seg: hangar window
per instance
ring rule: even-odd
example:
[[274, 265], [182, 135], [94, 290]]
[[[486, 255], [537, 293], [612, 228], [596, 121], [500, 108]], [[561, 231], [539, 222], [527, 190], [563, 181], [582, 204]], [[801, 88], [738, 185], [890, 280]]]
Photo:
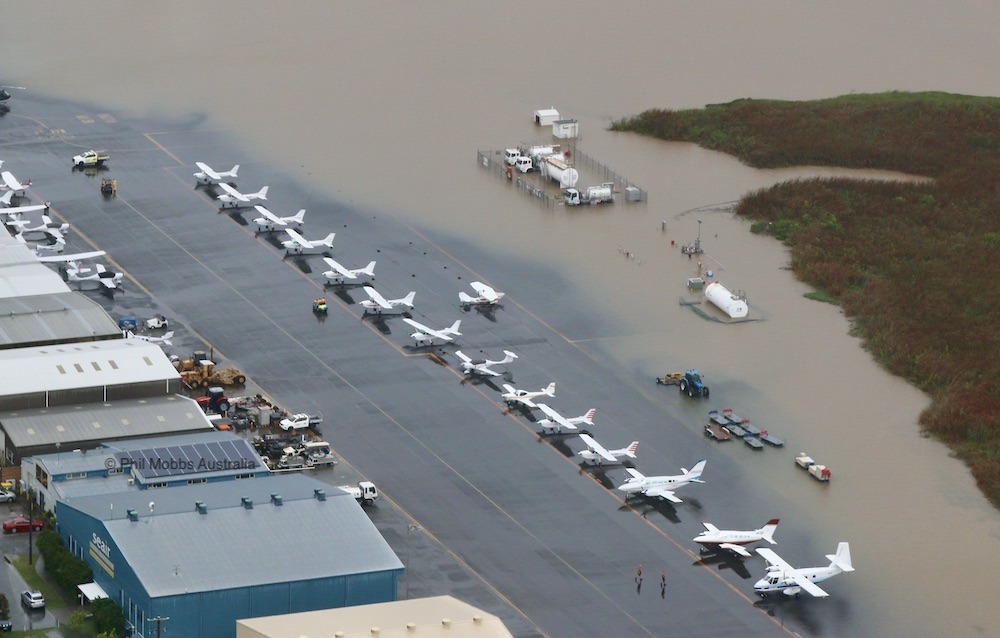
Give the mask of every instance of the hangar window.
[[91, 362], [94, 369], [94, 370], [99, 372], [102, 370], [101, 369], [97, 362]]
[[60, 374], [66, 374], [66, 372], [65, 368], [61, 365], [57, 365], [56, 367]]
[[77, 371], [78, 372], [83, 373], [84, 371], [82, 367], [79, 363], [75, 363], [74, 366]]
[[117, 370], [118, 368], [118, 366], [115, 361], [111, 360], [108, 360], [108, 363], [112, 369]]

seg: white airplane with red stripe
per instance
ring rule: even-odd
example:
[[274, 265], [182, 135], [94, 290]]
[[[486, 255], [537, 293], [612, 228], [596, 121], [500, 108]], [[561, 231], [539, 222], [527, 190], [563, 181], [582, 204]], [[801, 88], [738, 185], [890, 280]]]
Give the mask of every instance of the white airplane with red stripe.
[[639, 442], [634, 440], [626, 447], [619, 449], [609, 450], [602, 446], [591, 436], [580, 432], [579, 437], [587, 445], [587, 449], [577, 453], [589, 463], [597, 465], [620, 464], [627, 458], [636, 459], [636, 452]]
[[756, 530], [721, 530], [706, 521], [701, 524], [707, 529], [692, 540], [701, 545], [703, 551], [709, 551], [721, 549], [729, 550], [743, 557], [751, 557], [745, 546], [762, 541], [766, 541], [771, 544], [777, 544], [773, 539], [773, 534], [780, 520], [775, 518], [768, 521], [763, 527]]
[[569, 418], [564, 417], [555, 410], [546, 404], [538, 402], [537, 406], [548, 418], [538, 421], [537, 424], [542, 428], [545, 433], [557, 434], [564, 430], [577, 431], [579, 425], [594, 425], [592, 420], [596, 412], [596, 408], [592, 408], [583, 415], [577, 417]]

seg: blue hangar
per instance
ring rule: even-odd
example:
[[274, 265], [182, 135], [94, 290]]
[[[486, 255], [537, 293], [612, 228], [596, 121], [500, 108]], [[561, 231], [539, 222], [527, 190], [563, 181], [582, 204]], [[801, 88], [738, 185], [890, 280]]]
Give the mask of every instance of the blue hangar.
[[404, 567], [351, 494], [305, 476], [285, 474], [245, 480], [179, 486], [161, 490], [130, 491], [58, 500], [56, 508], [59, 533], [71, 552], [91, 565], [96, 583], [121, 606], [138, 637], [157, 636], [157, 618], [170, 635], [192, 638], [234, 638], [238, 619], [392, 601], [397, 597], [397, 579]]

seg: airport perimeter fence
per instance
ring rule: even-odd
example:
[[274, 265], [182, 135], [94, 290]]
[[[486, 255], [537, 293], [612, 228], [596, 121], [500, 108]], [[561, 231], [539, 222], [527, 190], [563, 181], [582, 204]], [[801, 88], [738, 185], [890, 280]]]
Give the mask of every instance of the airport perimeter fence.
[[635, 189], [636, 198], [628, 201], [635, 201], [648, 202], [648, 193], [643, 189], [638, 188], [631, 181], [626, 179], [605, 165], [592, 158], [582, 151], [575, 149], [572, 158], [574, 165], [578, 167], [584, 167], [603, 176], [603, 180], [607, 182], [613, 182], [615, 185], [615, 191], [624, 193], [631, 189]]
[[547, 193], [540, 185], [541, 180], [521, 174], [508, 165], [505, 160], [504, 151], [490, 151], [477, 151], [477, 161], [480, 166], [488, 170], [496, 177], [509, 181], [517, 190], [538, 200], [551, 209], [561, 202], [561, 197], [557, 198]]

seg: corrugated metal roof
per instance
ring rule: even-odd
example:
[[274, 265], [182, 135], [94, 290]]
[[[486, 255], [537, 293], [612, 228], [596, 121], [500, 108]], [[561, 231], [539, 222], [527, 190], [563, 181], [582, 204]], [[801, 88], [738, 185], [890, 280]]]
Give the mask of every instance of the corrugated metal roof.
[[179, 374], [159, 345], [136, 339], [117, 339], [102, 341], [0, 350], [0, 395], [13, 395], [29, 393], [178, 379]]
[[58, 443], [75, 445], [90, 442], [197, 430], [201, 428], [212, 429], [211, 424], [194, 400], [177, 395], [117, 401], [112, 403], [92, 404], [0, 412], [0, 424], [13, 446], [21, 449]]
[[13, 238], [5, 229], [0, 235], [0, 298], [61, 293], [69, 291], [68, 286], [56, 272], [39, 262], [31, 250]]
[[57, 294], [52, 294], [5, 298], [0, 295], [0, 349], [42, 342], [61, 342], [96, 338], [101, 339], [120, 338], [121, 332], [115, 322], [99, 304], [76, 292], [65, 291]]
[[[300, 638], [304, 636], [331, 636], [338, 632], [346, 638], [371, 637], [371, 626], [378, 626], [381, 638], [402, 638], [416, 636], [423, 638], [449, 637], [454, 638], [512, 638], [511, 634], [499, 618], [451, 596], [422, 598], [248, 619], [237, 620], [237, 636], [243, 636], [242, 627], [252, 630], [255, 636], [270, 638]], [[417, 628], [411, 631], [407, 626], [409, 622]], [[442, 619], [450, 619], [446, 627]]]
[[[282, 475], [246, 480], [199, 484], [158, 490], [79, 498], [57, 504], [57, 510], [67, 506], [104, 521], [108, 533], [123, 556], [111, 558], [128, 564], [152, 597], [253, 586], [262, 584], [312, 580], [343, 575], [403, 569], [400, 561], [356, 501], [336, 488], [302, 475]], [[319, 501], [313, 493], [317, 489], [326, 490], [327, 500]], [[139, 513], [138, 523], [126, 518], [129, 508]], [[241, 505], [242, 496], [253, 499], [252, 510]], [[195, 502], [204, 501], [208, 513], [199, 514]], [[282, 506], [271, 503], [271, 494], [282, 495]], [[229, 542], [234, 531], [239, 533], [240, 543]], [[152, 516], [148, 504], [154, 503]]]

